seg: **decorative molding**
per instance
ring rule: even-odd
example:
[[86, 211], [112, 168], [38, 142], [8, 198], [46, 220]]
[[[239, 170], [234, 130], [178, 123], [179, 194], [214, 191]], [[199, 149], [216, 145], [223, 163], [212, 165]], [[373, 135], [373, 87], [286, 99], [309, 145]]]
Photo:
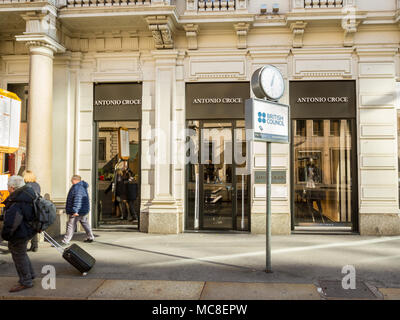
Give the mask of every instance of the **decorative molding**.
[[31, 34], [27, 35], [17, 35], [16, 38], [17, 41], [22, 41], [26, 42], [26, 45], [30, 48], [44, 47], [50, 49], [55, 53], [61, 53], [65, 52], [65, 48], [60, 44], [53, 39], [46, 35], [42, 34]]
[[290, 27], [291, 30], [293, 34], [293, 47], [295, 48], [299, 48], [303, 46], [303, 38], [305, 29], [307, 25], [307, 22], [301, 21], [296, 21], [296, 22], [291, 24]]
[[190, 50], [194, 50], [198, 49], [198, 45], [197, 38], [199, 31], [199, 26], [194, 24], [187, 24], [185, 25], [184, 26], [184, 30], [186, 31], [186, 35], [188, 44], [188, 49]]
[[155, 44], [156, 49], [170, 49], [174, 48], [174, 43], [172, 35], [172, 27], [169, 21], [167, 16], [151, 16], [147, 18], [146, 17], [146, 21], [152, 34]]
[[190, 81], [194, 81], [210, 79], [225, 79], [229, 80], [233, 79], [240, 80], [247, 80], [247, 65], [245, 56], [230, 56], [226, 55], [222, 56], [216, 56], [215, 54], [212, 56], [194, 57], [190, 57], [188, 62], [188, 66], [187, 73], [188, 71], [187, 79]]
[[237, 35], [237, 48], [240, 49], [246, 49], [247, 47], [247, 35], [250, 28], [250, 24], [246, 23], [238, 23], [233, 25], [236, 31]]
[[355, 34], [357, 31], [357, 27], [360, 23], [356, 21], [356, 16], [355, 11], [356, 13], [356, 8], [354, 7], [348, 7], [344, 9], [346, 14], [342, 20], [342, 27], [344, 30], [344, 38], [343, 45], [346, 47], [350, 47], [354, 45], [354, 38]]

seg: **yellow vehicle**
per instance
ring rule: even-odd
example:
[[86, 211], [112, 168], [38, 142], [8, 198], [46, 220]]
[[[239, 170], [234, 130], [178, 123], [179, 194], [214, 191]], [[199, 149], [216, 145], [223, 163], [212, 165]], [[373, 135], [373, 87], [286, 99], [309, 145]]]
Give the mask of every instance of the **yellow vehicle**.
[[19, 147], [19, 141], [21, 113], [21, 99], [15, 94], [6, 90], [0, 89], [0, 207], [2, 207], [1, 202], [5, 200], [9, 195], [7, 187], [8, 174], [3, 174], [4, 167], [4, 155], [7, 153], [13, 153], [17, 151]]

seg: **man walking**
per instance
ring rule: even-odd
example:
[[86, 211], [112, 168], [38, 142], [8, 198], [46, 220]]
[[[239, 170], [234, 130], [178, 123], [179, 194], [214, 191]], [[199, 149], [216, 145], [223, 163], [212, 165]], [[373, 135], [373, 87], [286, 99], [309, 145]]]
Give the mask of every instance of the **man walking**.
[[25, 182], [21, 176], [11, 176], [8, 181], [8, 190], [10, 194], [8, 198], [3, 202], [5, 206], [5, 212], [3, 228], [1, 234], [2, 238], [8, 241], [8, 247], [11, 253], [19, 278], [19, 284], [11, 289], [10, 292], [17, 292], [34, 286], [32, 280], [36, 277], [27, 253], [27, 245], [29, 241], [37, 233], [29, 224], [34, 218], [33, 204], [32, 200], [35, 196], [33, 189], [29, 187], [25, 186]]
[[87, 190], [88, 184], [84, 181], [82, 181], [80, 175], [74, 175], [71, 180], [72, 186], [69, 191], [67, 198], [66, 205], [66, 212], [69, 216], [69, 219], [67, 227], [67, 231], [62, 243], [67, 245], [72, 238], [77, 222], [79, 221], [86, 232], [87, 238], [84, 242], [93, 242], [94, 238], [91, 228], [87, 220], [90, 207], [89, 202], [89, 198]]

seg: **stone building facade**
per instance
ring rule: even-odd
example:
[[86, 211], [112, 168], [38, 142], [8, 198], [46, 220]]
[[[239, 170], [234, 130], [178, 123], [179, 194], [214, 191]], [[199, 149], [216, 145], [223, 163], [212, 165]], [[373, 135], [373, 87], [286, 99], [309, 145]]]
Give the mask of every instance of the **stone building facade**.
[[[291, 101], [305, 101], [304, 110], [292, 115], [292, 144], [272, 144], [272, 169], [285, 176], [272, 186], [272, 234], [289, 234], [292, 230], [325, 227], [336, 230], [334, 214], [323, 216], [333, 223], [318, 223], [318, 201], [310, 203], [306, 195], [306, 177], [301, 178], [300, 168], [305, 169], [309, 160], [319, 161], [323, 174], [319, 183], [327, 188], [321, 197], [323, 211], [329, 211], [326, 206], [349, 210], [343, 221], [346, 230], [366, 235], [387, 235], [400, 234], [398, 163], [398, 154], [396, 82], [399, 78], [400, 1], [396, 0], [219, 0], [212, 1], [190, 0], [104, 0], [25, 1], [0, 0], [0, 87], [5, 88], [15, 84], [29, 84], [27, 167], [35, 172], [44, 192], [62, 207], [69, 188], [71, 174], [79, 173], [89, 183], [92, 200], [92, 224], [98, 224], [97, 166], [98, 142], [98, 126], [94, 117], [96, 84], [140, 83], [141, 89], [139, 116], [128, 120], [139, 121], [140, 231], [152, 233], [178, 233], [188, 230], [205, 229], [205, 202], [218, 203], [217, 188], [210, 191], [212, 200], [204, 200], [207, 189], [205, 175], [200, 175], [200, 192], [195, 194], [200, 211], [189, 206], [191, 189], [185, 160], [185, 137], [177, 133], [198, 120], [189, 117], [188, 92], [190, 86], [200, 83], [207, 84], [210, 91], [222, 92], [219, 85], [232, 84], [229, 98], [234, 98], [235, 84], [244, 83], [248, 88], [248, 98], [252, 96], [250, 81], [253, 72], [268, 63], [278, 67], [285, 79], [286, 90], [279, 102], [292, 105]], [[264, 143], [254, 142], [251, 146], [250, 174], [246, 177], [230, 179], [225, 167], [225, 184], [220, 199], [234, 211], [233, 216], [239, 218], [226, 229], [240, 230], [240, 208], [246, 211], [247, 226], [241, 229], [253, 233], [265, 233], [265, 185], [255, 177], [265, 169], [266, 149]], [[204, 125], [210, 120], [237, 128], [245, 116], [212, 113], [216, 101], [210, 100], [197, 106], [209, 111], [198, 119]], [[329, 145], [323, 151], [297, 150], [295, 141], [315, 146], [318, 142], [312, 136], [334, 136], [337, 123], [337, 138], [330, 148], [328, 138], [320, 142]], [[239, 187], [233, 194], [238, 203], [230, 205], [227, 184], [235, 182], [243, 186], [246, 178], [246, 207], [241, 199], [245, 196]], [[312, 219], [299, 226], [297, 210], [311, 210]], [[344, 82], [354, 89], [352, 96], [342, 95], [336, 85]], [[187, 222], [193, 210], [202, 216], [199, 228]], [[332, 95], [321, 96], [319, 87], [332, 80]], [[297, 97], [293, 100], [292, 90], [299, 82], [306, 83], [308, 96], [296, 89]], [[179, 160], [171, 164], [160, 159], [173, 155]], [[323, 108], [325, 113], [315, 116], [313, 104]], [[342, 151], [336, 151], [335, 143], [346, 145]], [[320, 106], [315, 98], [326, 99]], [[109, 121], [120, 121], [125, 119], [111, 117]], [[208, 98], [200, 91], [196, 97]], [[222, 107], [229, 110], [229, 102]], [[304, 126], [304, 135], [298, 127]], [[158, 130], [164, 134], [154, 134]]]

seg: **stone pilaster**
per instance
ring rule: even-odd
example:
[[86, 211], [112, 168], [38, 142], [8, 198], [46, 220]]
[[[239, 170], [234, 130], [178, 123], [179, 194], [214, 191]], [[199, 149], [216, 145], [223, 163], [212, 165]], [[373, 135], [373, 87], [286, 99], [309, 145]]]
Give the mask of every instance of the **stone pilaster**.
[[357, 52], [359, 60], [358, 66], [359, 70], [359, 135], [360, 139], [359, 146], [359, 204], [359, 227], [361, 235], [400, 235], [400, 221], [398, 201], [398, 178], [397, 131], [395, 102], [396, 98], [396, 89], [394, 56], [397, 52], [397, 48], [358, 48]]
[[141, 224], [141, 229], [150, 233], [155, 233], [174, 234], [182, 231], [182, 222], [183, 210], [181, 202], [179, 199], [179, 185], [181, 185], [179, 170], [176, 158], [177, 151], [176, 134], [177, 96], [176, 94], [177, 52], [169, 50], [161, 52], [153, 52], [153, 56], [155, 60], [154, 108], [154, 123], [152, 139], [154, 158], [152, 165], [154, 169], [152, 176], [153, 191], [151, 200], [147, 210], [143, 216], [143, 225]]

